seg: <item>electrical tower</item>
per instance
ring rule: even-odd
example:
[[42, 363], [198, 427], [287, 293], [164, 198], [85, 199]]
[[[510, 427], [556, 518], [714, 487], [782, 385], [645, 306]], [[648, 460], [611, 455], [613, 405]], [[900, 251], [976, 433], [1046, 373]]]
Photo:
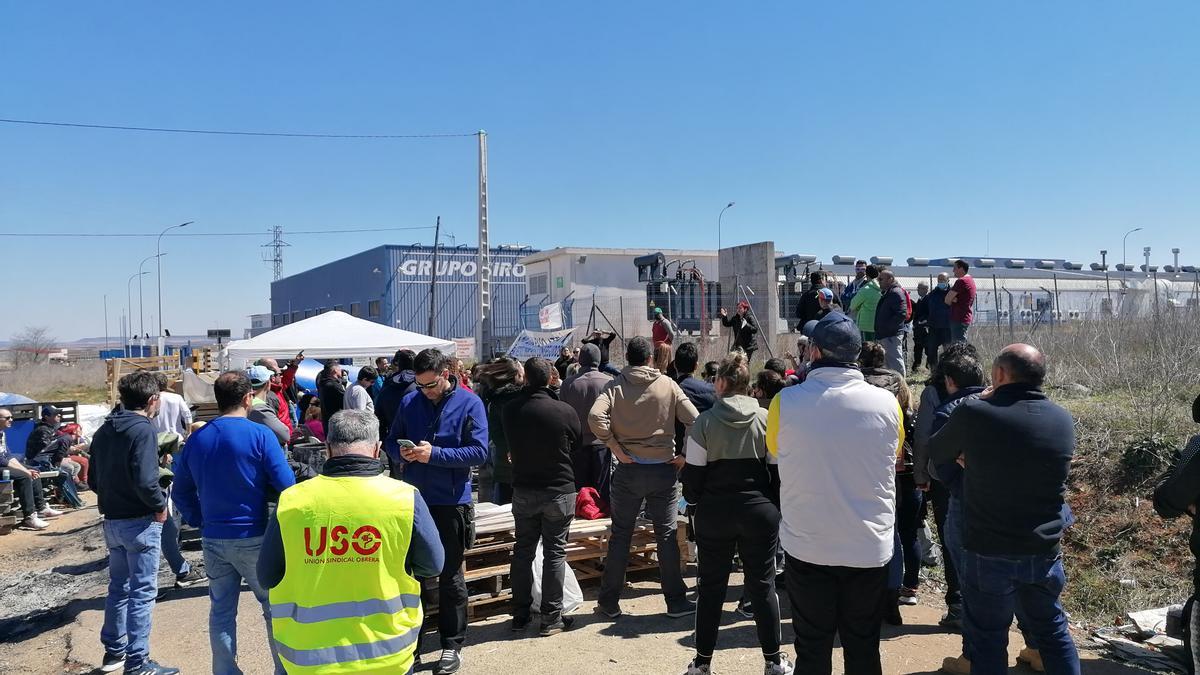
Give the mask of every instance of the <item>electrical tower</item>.
[[282, 239], [283, 230], [282, 226], [274, 226], [272, 230], [273, 232], [273, 238], [271, 242], [262, 246], [271, 250], [263, 252], [263, 261], [273, 264], [273, 280], [277, 281], [282, 278], [283, 264], [283, 248], [291, 245]]

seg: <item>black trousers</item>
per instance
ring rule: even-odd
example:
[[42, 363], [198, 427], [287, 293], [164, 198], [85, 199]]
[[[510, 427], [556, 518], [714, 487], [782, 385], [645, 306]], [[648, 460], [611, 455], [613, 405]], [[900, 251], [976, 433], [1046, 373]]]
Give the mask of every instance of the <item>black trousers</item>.
[[[445, 553], [445, 562], [442, 572], [438, 578], [437, 598], [438, 602], [438, 630], [442, 649], [461, 649], [466, 640], [468, 592], [462, 567], [470, 529], [473, 529], [473, 509], [472, 505], [440, 506], [429, 505], [429, 509], [438, 530]], [[423, 602], [427, 607], [433, 598], [427, 592]]]
[[743, 495], [731, 495], [724, 498], [702, 500], [696, 508], [694, 523], [699, 558], [698, 575], [698, 596], [695, 631], [696, 652], [702, 656], [711, 657], [716, 647], [719, 627], [735, 550], [741, 557], [744, 575], [744, 594], [753, 608], [759, 643], [765, 656], [779, 653], [781, 638], [779, 602], [775, 586], [775, 557], [777, 548], [780, 513], [776, 506], [764, 498], [748, 498]]
[[942, 564], [947, 584], [947, 590], [944, 601], [949, 605], [961, 604], [961, 592], [955, 564], [952, 559], [951, 549], [946, 545], [945, 528], [946, 518], [949, 507], [950, 494], [947, 488], [937, 480], [931, 480], [927, 498], [933, 505], [935, 525], [942, 555]]
[[927, 335], [924, 340], [924, 348], [926, 356], [927, 367], [931, 370], [936, 366], [939, 360], [939, 351], [940, 347], [949, 343], [950, 339], [948, 328], [946, 329], [929, 329]]
[[928, 339], [928, 329], [922, 326], [918, 326], [914, 325], [913, 329], [914, 347], [913, 351], [914, 355], [913, 369], [915, 370], [920, 367], [925, 350], [925, 345]]
[[856, 675], [882, 675], [879, 641], [886, 597], [887, 567], [859, 568], [815, 565], [787, 555], [785, 572], [787, 592], [791, 600], [798, 672], [808, 675], [826, 675], [832, 673], [832, 653], [835, 635], [839, 637], [843, 650], [845, 673]]
[[39, 512], [46, 507], [46, 503], [40, 481], [32, 479], [28, 475], [14, 470], [11, 474], [13, 485], [14, 496], [19, 498], [23, 515], [27, 517]]

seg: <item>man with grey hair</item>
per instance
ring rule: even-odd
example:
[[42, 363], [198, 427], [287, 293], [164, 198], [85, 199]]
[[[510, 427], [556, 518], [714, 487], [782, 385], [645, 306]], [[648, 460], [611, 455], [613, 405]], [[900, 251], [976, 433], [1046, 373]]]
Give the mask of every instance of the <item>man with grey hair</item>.
[[[319, 476], [281, 493], [278, 509], [268, 526], [257, 566], [259, 578], [269, 588], [275, 646], [286, 667], [322, 666], [349, 671], [368, 667], [400, 673], [410, 672], [416, 659], [417, 636], [423, 619], [418, 577], [436, 577], [444, 567], [444, 552], [437, 527], [423, 498], [411, 485], [386, 477], [380, 459], [379, 420], [368, 411], [345, 409], [332, 416], [327, 430], [328, 458]], [[313, 523], [330, 523], [330, 529], [312, 527]], [[390, 617], [380, 622], [382, 606]]]
[[907, 293], [896, 279], [894, 273], [889, 270], [885, 270], [879, 273], [878, 279], [882, 296], [876, 308], [874, 323], [874, 338], [884, 349], [887, 368], [899, 373], [902, 377], [906, 375], [906, 367], [904, 355], [904, 334], [909, 316]]

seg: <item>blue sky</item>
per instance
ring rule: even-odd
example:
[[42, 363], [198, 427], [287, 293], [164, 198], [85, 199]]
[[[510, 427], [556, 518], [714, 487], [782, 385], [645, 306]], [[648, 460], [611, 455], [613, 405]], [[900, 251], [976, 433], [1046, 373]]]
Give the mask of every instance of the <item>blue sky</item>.
[[[1118, 256], [1124, 231], [1143, 226], [1129, 241], [1130, 258], [1148, 244], [1161, 265], [1178, 245], [1186, 263], [1200, 263], [1200, 40], [1200, 3], [1081, 2], [745, 3], [203, 3], [3, 3], [0, 14], [0, 117], [126, 125], [277, 131], [369, 133], [489, 132], [492, 241], [540, 246], [715, 247], [717, 212], [730, 199], [738, 203], [725, 216], [724, 244], [773, 239], [781, 252], [904, 256], [983, 255], [1015, 255], [1095, 260], [1101, 247]], [[163, 281], [166, 324], [176, 334], [247, 325], [246, 314], [268, 310], [270, 268], [260, 260], [269, 227], [315, 230], [429, 225], [437, 215], [461, 243], [474, 239], [475, 139], [341, 141], [126, 133], [0, 124], [0, 232], [149, 232], [191, 219], [193, 232], [264, 231], [261, 237], [167, 239]], [[126, 279], [154, 249], [154, 239], [0, 238], [0, 279], [7, 295], [0, 340], [26, 325], [46, 325], [63, 340], [103, 334], [102, 295], [108, 294], [111, 332], [125, 303]], [[379, 244], [431, 241], [431, 231], [291, 237], [284, 272], [291, 273]], [[147, 327], [152, 326], [155, 276], [145, 277]]]

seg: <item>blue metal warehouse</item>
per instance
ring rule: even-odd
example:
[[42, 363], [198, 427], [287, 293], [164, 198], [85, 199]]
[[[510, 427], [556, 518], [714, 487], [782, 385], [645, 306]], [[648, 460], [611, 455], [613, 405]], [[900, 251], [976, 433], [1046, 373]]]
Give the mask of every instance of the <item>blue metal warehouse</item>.
[[[421, 245], [384, 245], [273, 282], [271, 286], [272, 325], [278, 327], [330, 310], [342, 311], [386, 325], [424, 334], [429, 333], [430, 291], [435, 253], [433, 247]], [[470, 337], [474, 335], [478, 308], [478, 247], [461, 245], [453, 248], [439, 246], [436, 252], [436, 279], [433, 301], [435, 319], [433, 335], [440, 338]], [[493, 334], [498, 342], [506, 344], [520, 331], [520, 308], [526, 297], [525, 270], [518, 260], [537, 251], [528, 247], [502, 246], [491, 249], [492, 275]]]

